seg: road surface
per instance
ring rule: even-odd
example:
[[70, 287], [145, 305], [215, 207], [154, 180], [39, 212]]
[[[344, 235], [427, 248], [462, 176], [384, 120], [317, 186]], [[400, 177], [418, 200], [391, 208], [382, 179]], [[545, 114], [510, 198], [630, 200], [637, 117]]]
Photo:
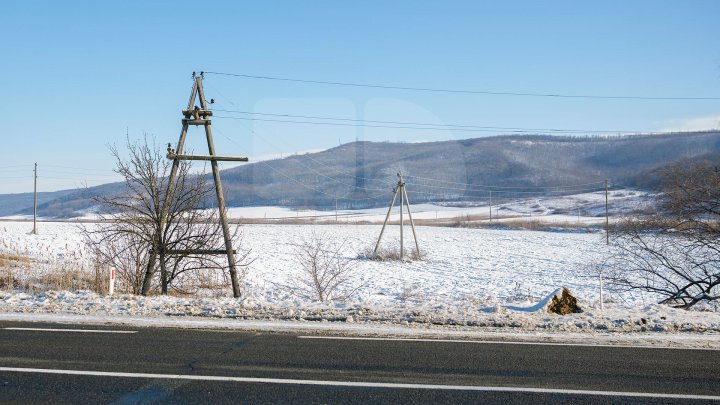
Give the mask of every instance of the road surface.
[[99, 326], [11, 322], [0, 322], [0, 403], [238, 403], [479, 403], [717, 403], [720, 399], [720, 350], [677, 349], [502, 342], [351, 338], [274, 333]]

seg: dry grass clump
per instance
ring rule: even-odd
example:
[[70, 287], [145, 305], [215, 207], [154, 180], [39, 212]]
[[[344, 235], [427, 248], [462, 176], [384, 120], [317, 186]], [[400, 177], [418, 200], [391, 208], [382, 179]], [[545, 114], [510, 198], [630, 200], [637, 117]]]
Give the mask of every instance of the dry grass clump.
[[359, 255], [360, 258], [376, 261], [418, 261], [426, 259], [423, 253], [418, 254], [416, 250], [414, 249], [408, 251], [401, 257], [399, 248], [388, 248], [380, 249], [376, 253], [373, 248], [369, 248]]
[[7, 253], [0, 253], [0, 268], [9, 267], [25, 267], [29, 265], [32, 260], [28, 257], [15, 254]]
[[65, 291], [88, 290], [101, 294], [108, 293], [108, 276], [106, 270], [98, 266], [94, 266], [90, 269], [84, 268], [80, 263], [72, 262], [60, 262], [48, 268], [48, 270], [42, 274], [28, 279], [26, 289], [32, 292], [52, 290]]
[[74, 260], [63, 260], [39, 261], [23, 255], [5, 252], [0, 254], [0, 289], [20, 290], [31, 293], [53, 290], [89, 290], [99, 293], [106, 293], [108, 288], [107, 274], [103, 269], [96, 265], [89, 266], [85, 263]]
[[31, 259], [29, 257], [8, 253], [0, 253], [0, 288], [7, 289], [14, 289], [19, 287], [19, 281], [15, 274], [19, 271], [26, 270], [30, 268]]

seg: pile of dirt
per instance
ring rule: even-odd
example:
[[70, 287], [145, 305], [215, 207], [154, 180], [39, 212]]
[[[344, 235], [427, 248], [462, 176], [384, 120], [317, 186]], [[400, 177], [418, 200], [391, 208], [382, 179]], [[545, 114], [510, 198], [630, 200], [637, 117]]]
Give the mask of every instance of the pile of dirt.
[[564, 315], [572, 313], [579, 313], [583, 312], [581, 308], [577, 305], [577, 300], [570, 292], [567, 288], [563, 288], [560, 297], [557, 295], [554, 296], [548, 305], [547, 309], [549, 313], [553, 313], [561, 315]]

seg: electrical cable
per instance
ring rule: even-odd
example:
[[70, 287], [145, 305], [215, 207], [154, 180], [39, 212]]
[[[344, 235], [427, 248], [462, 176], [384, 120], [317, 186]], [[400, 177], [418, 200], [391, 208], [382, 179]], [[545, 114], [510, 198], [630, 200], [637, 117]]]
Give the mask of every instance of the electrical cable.
[[[276, 117], [313, 119], [356, 122], [361, 123], [370, 123], [419, 126], [432, 127], [432, 129], [443, 130], [459, 128], [464, 128], [480, 130], [498, 130], [533, 131], [574, 134], [579, 133], [613, 134], [620, 133], [639, 133], [639, 131], [617, 130], [597, 130], [575, 129], [537, 128], [486, 126], [462, 124], [442, 124], [424, 123], [404, 121], [390, 121], [359, 119], [305, 115], [299, 115], [280, 113], [275, 113], [253, 112], [239, 110], [217, 109], [213, 109], [212, 111], [231, 113]], [[292, 121], [281, 121], [284, 122], [294, 122]], [[397, 128], [394, 125], [390, 128]], [[224, 119], [229, 117], [220, 117]]]
[[[454, 131], [469, 132], [496, 133], [500, 131], [513, 134], [538, 135], [557, 133], [569, 135], [579, 135], [589, 133], [593, 130], [574, 130], [550, 129], [546, 131], [542, 131], [528, 128], [518, 129], [502, 129], [468, 128], [444, 128], [439, 125], [437, 127], [423, 126], [380, 125], [372, 124], [332, 122], [286, 120], [244, 117], [215, 115], [214, 118], [235, 120], [267, 122], [291, 124], [314, 125], [353, 127], [378, 128], [408, 130], [437, 131]], [[633, 131], [635, 132], [619, 132], [625, 135], [660, 134], [660, 133]], [[605, 134], [617, 133], [613, 131], [596, 131], [596, 133]]]
[[205, 74], [263, 80], [267, 80], [291, 82], [340, 86], [366, 88], [372, 88], [396, 90], [451, 93], [492, 95], [532, 97], [566, 98], [577, 99], [611, 99], [634, 100], [674, 100], [697, 101], [720, 100], [720, 97], [695, 96], [687, 97], [665, 96], [616, 95], [567, 94], [553, 93], [517, 92], [503, 91], [470, 90], [456, 89], [448, 89], [425, 87], [416, 87], [389, 85], [368, 84], [345, 82], [313, 80], [279, 77], [220, 72], [204, 71]]

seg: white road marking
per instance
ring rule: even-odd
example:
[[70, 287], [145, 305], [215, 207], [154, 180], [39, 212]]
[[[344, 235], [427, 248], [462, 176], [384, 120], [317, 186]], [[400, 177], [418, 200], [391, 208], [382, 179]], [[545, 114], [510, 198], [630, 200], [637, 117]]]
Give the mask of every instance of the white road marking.
[[301, 335], [297, 338], [304, 339], [343, 340], [387, 341], [416, 342], [447, 343], [495, 344], [515, 345], [546, 346], [565, 346], [588, 347], [625, 348], [650, 349], [690, 350], [695, 350], [718, 351], [720, 348], [710, 348], [659, 346], [636, 345], [618, 344], [594, 344], [574, 343], [552, 342], [511, 341], [477, 340], [443, 339], [415, 338], [370, 337], [336, 336], [325, 336]]
[[34, 328], [12, 327], [6, 327], [5, 330], [28, 331], [58, 332], [67, 332], [90, 333], [109, 333], [126, 334], [130, 334], [137, 333], [137, 331], [123, 330], [104, 330], [82, 329], [66, 329], [44, 328]]
[[641, 392], [604, 391], [526, 387], [480, 386], [398, 383], [369, 382], [353, 381], [335, 381], [244, 377], [167, 374], [112, 372], [76, 370], [47, 369], [29, 368], [0, 367], [0, 372], [14, 372], [71, 375], [111, 377], [209, 381], [272, 384], [323, 386], [333, 386], [374, 388], [441, 390], [493, 392], [512, 392], [601, 396], [681, 399], [720, 400], [720, 395], [705, 395]]

